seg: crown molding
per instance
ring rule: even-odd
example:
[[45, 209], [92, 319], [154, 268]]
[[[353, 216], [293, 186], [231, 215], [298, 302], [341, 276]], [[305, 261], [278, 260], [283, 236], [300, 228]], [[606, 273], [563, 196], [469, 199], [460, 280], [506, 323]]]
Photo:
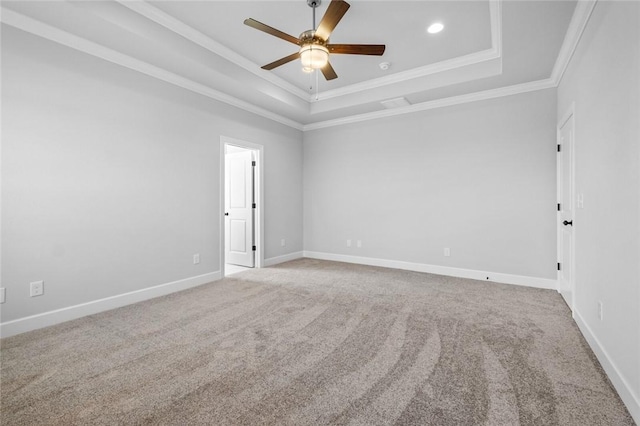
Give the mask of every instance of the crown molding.
[[201, 32], [179, 20], [143, 0], [137, 1], [133, 1], [115, 0], [121, 5], [156, 23], [215, 54], [294, 95], [305, 101], [309, 101], [309, 94], [305, 91], [288, 82], [274, 74], [268, 71], [262, 70], [259, 66], [230, 49], [207, 36]]
[[[502, 72], [502, 58], [485, 61], [462, 67], [457, 68], [412, 80], [404, 81], [392, 86], [385, 86], [373, 88], [365, 92], [355, 93], [348, 96], [325, 100], [321, 102], [311, 104], [309, 112], [313, 121], [320, 121], [338, 117], [317, 118], [319, 114], [344, 111], [348, 108], [367, 107], [367, 111], [372, 112], [380, 108], [374, 107], [377, 103], [400, 96], [407, 96], [409, 100], [413, 95], [419, 93], [432, 93], [434, 89], [450, 87], [467, 82], [471, 82], [490, 77], [499, 76]], [[352, 112], [352, 114], [367, 112], [362, 110]]]
[[502, 0], [489, 0], [489, 6], [491, 33], [492, 49], [494, 50], [498, 57], [502, 57]]
[[502, 0], [489, 0], [489, 7], [491, 42], [491, 48], [483, 51], [480, 51], [432, 64], [374, 79], [336, 89], [329, 90], [319, 93], [317, 97], [314, 95], [308, 98], [310, 103], [319, 102], [329, 99], [348, 95], [381, 87], [427, 76], [438, 73], [472, 65], [482, 62], [500, 58], [502, 54], [502, 10], [501, 6]]
[[319, 93], [317, 98], [315, 94], [310, 94], [270, 72], [262, 70], [259, 66], [197, 30], [143, 0], [133, 2], [122, 0], [117, 0], [120, 4], [198, 45], [288, 92], [310, 103], [347, 95], [426, 76], [495, 59], [500, 58], [502, 53], [502, 29], [501, 0], [489, 0], [489, 6], [491, 41], [491, 48], [486, 50], [394, 74]]
[[555, 81], [556, 86], [559, 85], [580, 40], [597, 2], [597, 0], [591, 0], [587, 1], [578, 1], [561, 47], [558, 56], [551, 74], [551, 80]]
[[304, 125], [295, 121], [224, 93], [161, 68], [106, 47], [49, 25], [1, 6], [0, 10], [2, 22], [13, 27], [85, 53], [133, 70], [185, 89], [255, 114], [301, 131]]
[[407, 81], [439, 73], [456, 69], [499, 58], [493, 48], [482, 51], [473, 53], [417, 68], [370, 80], [336, 89], [329, 90], [319, 93], [317, 99], [314, 94], [314, 98], [310, 100], [311, 103], [320, 102], [330, 99], [349, 95]]
[[[303, 126], [303, 131], [308, 131], [399, 115], [490, 99], [552, 88], [557, 88], [578, 44], [595, 6], [598, 0], [578, 1], [550, 78], [463, 95], [429, 101], [405, 107], [368, 113], [308, 124]], [[492, 46], [492, 50], [501, 55], [502, 47], [501, 0], [491, 0], [492, 40], [496, 42]], [[500, 21], [500, 25], [493, 25]]]
[[493, 89], [462, 95], [444, 98], [389, 110], [384, 110], [368, 113], [308, 124], [303, 126], [303, 131], [308, 131], [354, 123], [406, 114], [445, 107], [508, 96], [551, 88], [555, 88], [556, 84], [550, 78], [546, 79]]
[[[0, 6], [1, 21], [8, 25], [88, 54], [139, 72], [160, 80], [244, 110], [301, 131], [308, 131], [417, 112], [523, 93], [557, 87], [579, 42], [597, 1], [591, 0], [578, 2], [550, 78], [541, 80], [430, 101], [390, 110], [384, 110], [307, 124], [303, 124], [183, 77], [54, 27]], [[502, 56], [501, 0], [490, 0], [490, 6], [492, 25], [492, 49], [472, 54], [472, 58], [479, 59], [479, 54]], [[434, 64], [442, 67], [440, 71], [451, 69], [455, 64], [448, 63]], [[470, 59], [462, 57], [458, 59], [462, 62]]]

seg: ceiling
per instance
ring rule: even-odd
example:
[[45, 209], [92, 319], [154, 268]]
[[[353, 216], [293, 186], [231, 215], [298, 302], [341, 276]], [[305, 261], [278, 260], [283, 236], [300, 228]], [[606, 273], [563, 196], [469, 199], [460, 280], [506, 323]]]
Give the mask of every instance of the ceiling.
[[[82, 1], [2, 2], [3, 23], [49, 39], [303, 130], [413, 111], [419, 108], [447, 105], [460, 99], [475, 99], [482, 94], [489, 97], [552, 86], [551, 79], [576, 7], [577, 1], [483, 1], [401, 1], [349, 0], [351, 7], [331, 35], [331, 43], [386, 44], [384, 56], [331, 55], [331, 62], [339, 78], [326, 82], [321, 73], [305, 74], [297, 60], [270, 71], [261, 70], [261, 66], [295, 52], [295, 45], [244, 25], [243, 20], [250, 17], [294, 36], [312, 27], [312, 10], [304, 0], [274, 1]], [[439, 34], [428, 34], [425, 28], [433, 22], [442, 22], [446, 27]], [[404, 97], [407, 102], [390, 110], [381, 102]], [[330, 0], [324, 0], [317, 10], [317, 22], [323, 15]], [[383, 62], [391, 64], [386, 71], [378, 65]]]

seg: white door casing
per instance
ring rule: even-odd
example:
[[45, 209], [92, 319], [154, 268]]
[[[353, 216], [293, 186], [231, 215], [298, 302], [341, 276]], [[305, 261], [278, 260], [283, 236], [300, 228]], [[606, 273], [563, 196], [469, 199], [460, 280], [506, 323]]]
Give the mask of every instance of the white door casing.
[[225, 154], [225, 262], [248, 267], [254, 267], [255, 258], [254, 253], [254, 225], [253, 208], [254, 198], [253, 175], [253, 161], [252, 150], [237, 152]]
[[557, 218], [558, 258], [558, 290], [571, 310], [574, 310], [575, 285], [574, 266], [574, 213], [575, 173], [574, 168], [575, 146], [574, 114], [572, 108], [559, 123], [558, 136], [557, 170], [558, 182], [557, 188], [558, 210]]

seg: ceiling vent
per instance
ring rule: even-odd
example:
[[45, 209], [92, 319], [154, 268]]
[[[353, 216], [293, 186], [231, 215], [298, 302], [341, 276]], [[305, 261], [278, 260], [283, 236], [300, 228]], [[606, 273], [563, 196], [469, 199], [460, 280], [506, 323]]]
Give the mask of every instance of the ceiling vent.
[[407, 106], [410, 106], [411, 104], [407, 99], [403, 97], [399, 97], [399, 98], [390, 99], [390, 100], [381, 101], [381, 103], [385, 108], [390, 109]]

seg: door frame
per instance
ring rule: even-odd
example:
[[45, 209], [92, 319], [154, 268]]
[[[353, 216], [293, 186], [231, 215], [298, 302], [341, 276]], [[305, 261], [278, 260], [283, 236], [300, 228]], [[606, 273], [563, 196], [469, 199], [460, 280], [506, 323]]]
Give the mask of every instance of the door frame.
[[[572, 102], [567, 110], [562, 116], [557, 125], [557, 144], [561, 143], [561, 128], [572, 118], [572, 127], [573, 145], [570, 151], [571, 158], [569, 160], [571, 167], [571, 186], [570, 190], [572, 195], [570, 199], [570, 204], [574, 221], [576, 214], [576, 207], [575, 157], [576, 153], [575, 114], [575, 102]], [[575, 311], [574, 307], [576, 298], [576, 280], [575, 271], [576, 247], [575, 243], [576, 235], [576, 225], [572, 226], [571, 239], [572, 254], [570, 262], [563, 262], [561, 266], [570, 268], [570, 280], [569, 285], [571, 292], [570, 302], [568, 304], [573, 316]], [[556, 155], [557, 167], [557, 188], [556, 193], [557, 203], [562, 203], [561, 197], [563, 185], [563, 172], [560, 158]], [[557, 249], [557, 261], [560, 262], [562, 254], [561, 237], [561, 212], [557, 211], [556, 217]], [[560, 285], [561, 271], [557, 271], [557, 291], [561, 293]]]
[[263, 194], [264, 171], [263, 167], [264, 159], [264, 146], [257, 144], [221, 135], [220, 140], [220, 195], [219, 199], [220, 205], [219, 213], [220, 251], [220, 270], [223, 279], [225, 276], [225, 236], [225, 182], [226, 178], [225, 169], [225, 162], [226, 146], [231, 145], [251, 150], [255, 153], [255, 158], [256, 164], [254, 180], [254, 188], [256, 208], [255, 210], [254, 229], [256, 252], [255, 251], [254, 267], [259, 268], [263, 267], [264, 257], [263, 243], [264, 239]]

